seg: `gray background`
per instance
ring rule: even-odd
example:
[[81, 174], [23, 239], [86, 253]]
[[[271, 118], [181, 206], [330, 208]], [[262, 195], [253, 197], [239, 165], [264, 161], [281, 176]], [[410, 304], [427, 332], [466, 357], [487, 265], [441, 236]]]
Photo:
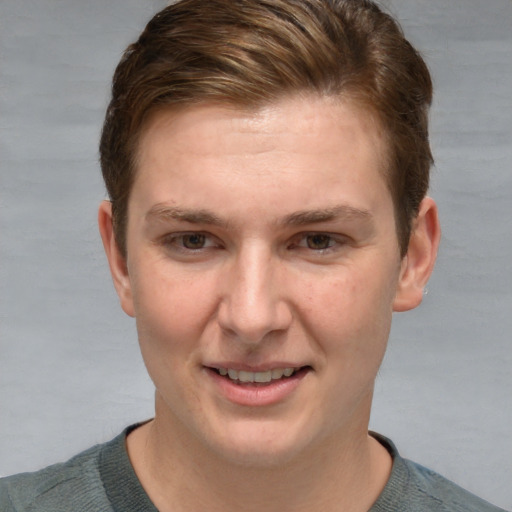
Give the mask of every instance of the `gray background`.
[[[112, 72], [125, 46], [136, 37], [144, 22], [166, 2], [155, 0], [0, 0], [0, 474], [36, 469], [117, 434], [128, 423], [152, 416], [152, 388], [138, 353], [134, 322], [122, 314], [113, 291], [96, 226], [96, 206], [104, 196], [97, 160], [97, 142]], [[512, 2], [508, 0], [394, 0], [387, 3], [402, 22], [408, 36], [424, 52], [433, 72], [437, 92], [432, 115], [432, 139], [436, 160], [431, 193], [439, 203], [444, 233], [438, 264], [423, 305], [414, 312], [396, 315], [389, 350], [377, 384], [371, 427], [393, 438], [402, 453], [448, 476], [474, 492], [506, 508], [512, 508], [512, 390], [510, 333], [512, 329], [512, 200]]]

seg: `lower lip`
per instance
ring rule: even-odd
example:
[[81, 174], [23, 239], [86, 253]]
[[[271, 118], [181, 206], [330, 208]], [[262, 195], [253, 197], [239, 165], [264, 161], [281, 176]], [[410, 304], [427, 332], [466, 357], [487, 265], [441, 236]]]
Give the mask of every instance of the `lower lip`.
[[296, 372], [292, 376], [280, 379], [274, 380], [268, 383], [244, 383], [240, 384], [232, 380], [227, 377], [221, 376], [214, 370], [207, 368], [206, 371], [218, 388], [223, 396], [233, 403], [239, 405], [255, 407], [256, 406], [266, 406], [279, 403], [290, 397], [310, 370], [309, 368], [304, 368]]

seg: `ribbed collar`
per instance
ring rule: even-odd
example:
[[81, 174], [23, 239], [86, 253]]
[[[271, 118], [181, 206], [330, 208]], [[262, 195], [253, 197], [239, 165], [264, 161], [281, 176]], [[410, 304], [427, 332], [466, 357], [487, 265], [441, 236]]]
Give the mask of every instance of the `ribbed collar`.
[[400, 510], [399, 505], [409, 485], [410, 475], [405, 461], [401, 458], [395, 445], [391, 440], [380, 434], [373, 432], [368, 433], [379, 442], [388, 451], [392, 458], [392, 470], [388, 482], [376, 501], [372, 506], [368, 512], [387, 512]]
[[103, 485], [114, 512], [127, 512], [131, 511], [144, 512], [158, 512], [143, 488], [137, 477], [129, 459], [126, 447], [126, 438], [130, 432], [141, 425], [139, 424], [129, 427], [122, 433], [104, 446], [99, 455], [99, 469]]

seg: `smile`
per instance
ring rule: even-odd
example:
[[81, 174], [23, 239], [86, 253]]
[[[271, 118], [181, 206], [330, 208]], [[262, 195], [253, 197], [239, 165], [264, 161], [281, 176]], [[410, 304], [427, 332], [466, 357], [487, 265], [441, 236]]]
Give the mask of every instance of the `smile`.
[[242, 383], [268, 383], [274, 380], [279, 380], [283, 378], [291, 377], [296, 372], [302, 368], [297, 368], [289, 367], [287, 368], [276, 368], [265, 371], [254, 372], [242, 370], [237, 370], [229, 368], [215, 368], [218, 374], [224, 377], [228, 377], [230, 380]]
[[218, 393], [230, 402], [237, 405], [253, 407], [268, 406], [280, 403], [292, 397], [305, 378], [315, 370], [310, 366], [287, 366], [286, 364], [272, 368], [258, 368], [258, 372], [250, 368], [238, 369], [230, 367], [225, 362], [226, 366], [216, 365], [206, 366], [207, 373], [210, 377], [210, 381]]

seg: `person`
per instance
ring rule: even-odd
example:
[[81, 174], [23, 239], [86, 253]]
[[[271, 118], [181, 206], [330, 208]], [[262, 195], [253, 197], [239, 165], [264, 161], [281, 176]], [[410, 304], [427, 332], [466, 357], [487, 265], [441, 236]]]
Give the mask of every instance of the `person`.
[[110, 200], [100, 204], [98, 224], [122, 310], [135, 318], [142, 354], [155, 388], [155, 419], [129, 427], [112, 441], [89, 449], [67, 462], [0, 481], [1, 510], [181, 511], [218, 510], [331, 511], [488, 511], [499, 510], [432, 471], [401, 457], [391, 440], [368, 430], [374, 382], [388, 341], [393, 311], [407, 311], [419, 305], [436, 257], [440, 234], [437, 206], [427, 195], [432, 158], [428, 138], [428, 109], [432, 99], [432, 83], [424, 60], [404, 37], [396, 21], [368, 0], [179, 0], [151, 19], [136, 43], [129, 46], [117, 68], [100, 143], [101, 165]]

